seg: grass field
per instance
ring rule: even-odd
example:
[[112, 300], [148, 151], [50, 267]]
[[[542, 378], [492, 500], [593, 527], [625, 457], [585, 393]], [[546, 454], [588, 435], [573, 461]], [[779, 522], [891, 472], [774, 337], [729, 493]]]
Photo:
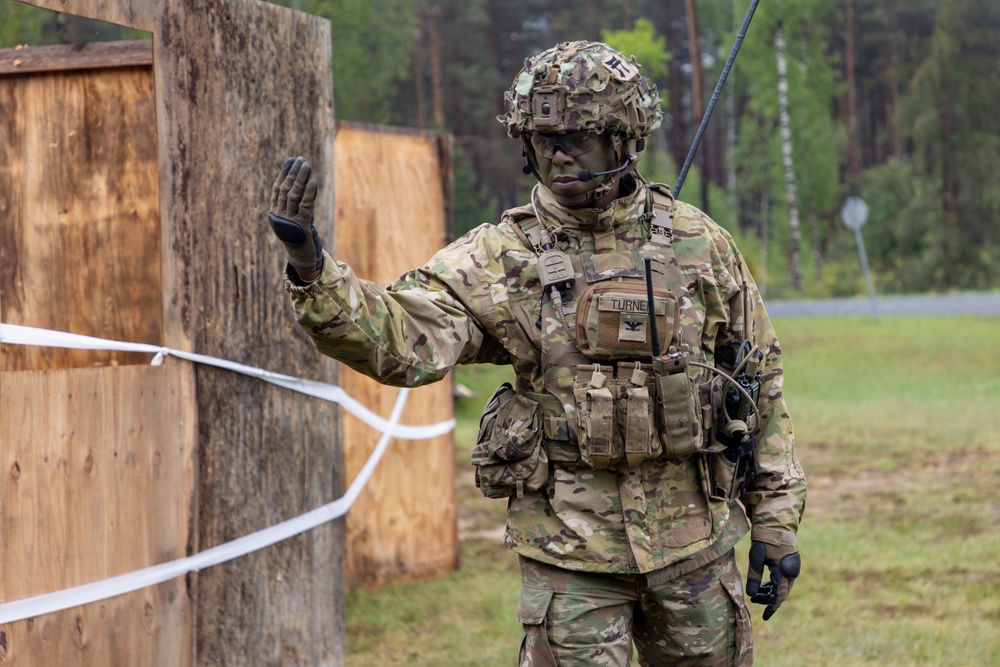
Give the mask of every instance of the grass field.
[[[797, 449], [809, 482], [808, 506], [799, 537], [804, 569], [788, 602], [769, 623], [761, 622], [759, 607], [753, 609], [758, 666], [988, 666], [1000, 663], [1000, 318], [903, 318], [776, 320], [785, 355], [786, 397], [796, 428]], [[458, 380], [476, 389], [478, 397], [458, 401], [457, 449], [462, 569], [441, 579], [373, 592], [352, 591], [347, 602], [347, 667], [386, 665], [474, 666], [514, 665], [520, 631], [515, 614], [519, 589], [516, 557], [501, 546], [504, 502], [485, 500], [473, 486], [469, 453], [482, 403], [507, 375], [495, 368], [460, 368]], [[747, 543], [737, 548], [744, 574]]]

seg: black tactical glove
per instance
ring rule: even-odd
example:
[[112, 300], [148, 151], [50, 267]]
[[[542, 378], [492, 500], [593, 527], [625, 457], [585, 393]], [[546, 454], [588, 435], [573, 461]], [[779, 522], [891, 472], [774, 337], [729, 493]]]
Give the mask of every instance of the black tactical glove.
[[[767, 605], [763, 614], [763, 620], [767, 621], [787, 598], [794, 582], [800, 572], [801, 558], [792, 545], [775, 545], [758, 541], [753, 541], [749, 553], [749, 568], [746, 591], [752, 602]], [[761, 586], [761, 581], [765, 564], [770, 570], [770, 580]]]
[[313, 223], [314, 204], [317, 192], [317, 181], [310, 179], [311, 167], [303, 156], [286, 160], [272, 188], [271, 206], [268, 217], [272, 230], [285, 246], [288, 256], [288, 263], [300, 274], [322, 270], [323, 264], [322, 242]]

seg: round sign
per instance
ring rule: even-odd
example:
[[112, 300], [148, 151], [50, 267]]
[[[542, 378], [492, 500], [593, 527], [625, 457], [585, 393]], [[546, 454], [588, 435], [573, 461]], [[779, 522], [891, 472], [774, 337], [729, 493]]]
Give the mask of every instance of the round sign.
[[845, 226], [854, 230], [860, 229], [866, 222], [868, 215], [868, 208], [864, 200], [859, 197], [851, 196], [846, 199], [841, 211], [842, 220]]

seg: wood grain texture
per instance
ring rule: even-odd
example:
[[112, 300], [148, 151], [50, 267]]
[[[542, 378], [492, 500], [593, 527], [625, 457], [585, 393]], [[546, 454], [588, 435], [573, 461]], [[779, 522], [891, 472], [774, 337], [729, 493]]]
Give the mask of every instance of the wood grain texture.
[[[0, 373], [0, 527], [0, 600], [10, 601], [103, 579], [186, 556], [189, 538], [189, 520], [195, 480], [192, 457], [195, 442], [192, 375], [182, 362], [169, 362], [161, 367], [140, 366]], [[0, 663], [24, 667], [124, 665], [191, 666], [192, 615], [184, 578], [135, 593], [0, 627]]]
[[[437, 135], [339, 123], [335, 144], [337, 184], [337, 258], [349, 264], [361, 277], [385, 286], [408, 269], [419, 267], [445, 244], [448, 182]], [[394, 440], [365, 490], [347, 516], [347, 538], [345, 573], [350, 584], [369, 588], [442, 574], [458, 567], [458, 552], [453, 435], [449, 434], [427, 441]], [[454, 417], [451, 379], [412, 391], [401, 421], [412, 424], [434, 423]], [[347, 413], [343, 419], [344, 458], [349, 479], [353, 479], [367, 459], [381, 435]], [[381, 385], [345, 367], [341, 371], [341, 386], [363, 403], [386, 417], [391, 411], [398, 389]]]
[[[265, 223], [272, 182], [287, 155], [305, 154], [324, 183], [332, 183], [332, 96], [330, 24], [325, 20], [253, 0], [166, 0], [154, 33], [154, 59], [161, 182], [164, 343], [281, 372], [326, 381], [336, 381], [336, 365], [320, 357], [295, 322], [281, 281], [285, 253]], [[197, 368], [199, 502], [196, 516], [198, 547], [204, 549], [302, 513], [342, 495], [343, 473], [336, 406], [216, 369]], [[342, 522], [336, 522], [239, 560], [201, 572], [196, 581], [196, 660], [203, 665], [340, 665], [343, 658]], [[332, 188], [324, 188], [319, 209], [332, 212]], [[318, 221], [327, 239], [333, 239], [332, 218]]]
[[[5, 322], [133, 342], [159, 344], [162, 338], [159, 229], [159, 193], [152, 77], [148, 66], [81, 72], [59, 72], [0, 77], [0, 245], [0, 319]], [[0, 345], [0, 370], [27, 370], [148, 363], [150, 355]]]

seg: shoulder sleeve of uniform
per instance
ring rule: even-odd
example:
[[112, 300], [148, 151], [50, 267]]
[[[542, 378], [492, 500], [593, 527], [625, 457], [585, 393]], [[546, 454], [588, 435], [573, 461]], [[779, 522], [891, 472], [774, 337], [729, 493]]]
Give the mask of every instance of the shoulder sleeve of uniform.
[[506, 302], [506, 278], [504, 258], [509, 249], [521, 247], [521, 241], [508, 225], [483, 224], [467, 233], [435, 254], [423, 267], [403, 275], [389, 287], [389, 291], [399, 294], [418, 294], [424, 298], [445, 299], [452, 302], [455, 307], [460, 308], [485, 336], [484, 344], [474, 357], [463, 358], [460, 363], [501, 363], [506, 356], [500, 346], [498, 321], [507, 315], [497, 312], [498, 305]]
[[[502, 269], [503, 254], [510, 245], [518, 242], [511, 229], [503, 225], [485, 223], [468, 232], [433, 255], [419, 271], [445, 281], [459, 293], [484, 287], [483, 283], [476, 282], [476, 278], [496, 278], [495, 272]], [[401, 288], [406, 288], [404, 282], [410, 274], [401, 277], [397, 282]], [[464, 276], [457, 284], [452, 277], [456, 276]]]
[[389, 384], [416, 386], [441, 379], [455, 364], [488, 361], [495, 363], [504, 361], [504, 352], [496, 337], [496, 317], [492, 292], [502, 273], [502, 233], [494, 225], [482, 225], [435, 254], [422, 268], [407, 272], [386, 288], [359, 278], [350, 267], [327, 256], [323, 277], [307, 287], [288, 286], [298, 320], [311, 337], [319, 350], [380, 381]]
[[741, 268], [744, 262], [731, 235], [723, 228], [700, 209], [686, 202], [676, 201], [674, 207], [674, 238], [686, 248], [685, 252], [678, 251], [678, 259], [682, 262], [686, 260], [699, 263], [706, 268], [711, 268], [722, 299], [726, 301], [739, 291], [741, 281]]

